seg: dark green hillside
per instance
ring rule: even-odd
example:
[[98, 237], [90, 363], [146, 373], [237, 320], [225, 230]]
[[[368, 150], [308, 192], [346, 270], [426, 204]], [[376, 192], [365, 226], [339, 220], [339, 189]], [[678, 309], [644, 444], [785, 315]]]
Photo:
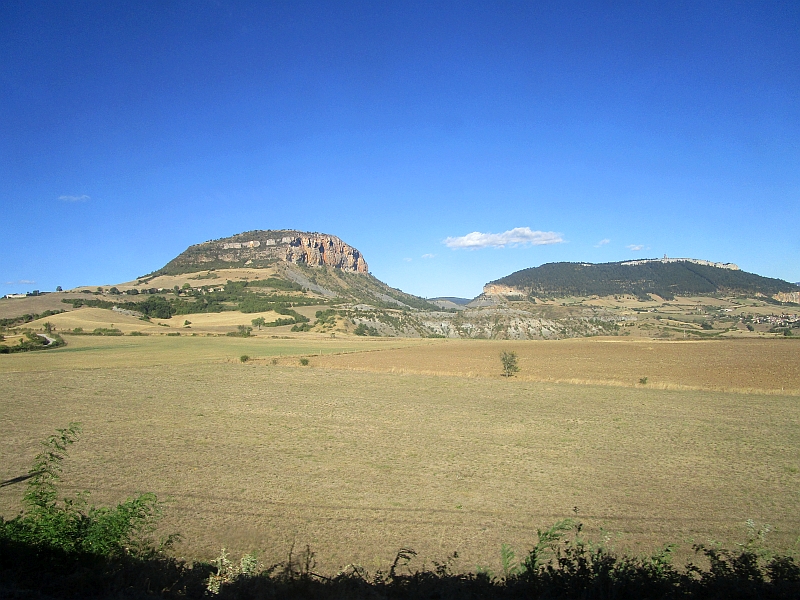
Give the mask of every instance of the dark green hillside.
[[550, 297], [629, 294], [641, 297], [651, 292], [669, 300], [676, 295], [700, 295], [721, 292], [771, 296], [779, 292], [797, 291], [797, 285], [782, 280], [764, 277], [748, 272], [685, 262], [667, 262], [655, 261], [636, 265], [625, 265], [619, 262], [595, 264], [579, 263], [550, 263], [516, 272], [490, 283], [511, 286], [525, 291], [534, 296]]

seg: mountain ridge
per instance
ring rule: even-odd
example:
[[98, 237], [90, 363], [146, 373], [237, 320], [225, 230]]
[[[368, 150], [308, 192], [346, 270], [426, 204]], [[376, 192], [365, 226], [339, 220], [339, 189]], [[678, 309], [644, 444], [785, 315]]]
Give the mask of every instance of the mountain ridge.
[[643, 297], [653, 293], [668, 300], [677, 296], [714, 294], [721, 292], [760, 295], [771, 297], [781, 293], [793, 293], [798, 291], [797, 285], [783, 280], [765, 277], [744, 271], [729, 263], [714, 263], [697, 259], [650, 259], [604, 263], [590, 263], [556, 262], [520, 270], [488, 283], [484, 287], [484, 295], [512, 295], [529, 297], [604, 296], [627, 294]]

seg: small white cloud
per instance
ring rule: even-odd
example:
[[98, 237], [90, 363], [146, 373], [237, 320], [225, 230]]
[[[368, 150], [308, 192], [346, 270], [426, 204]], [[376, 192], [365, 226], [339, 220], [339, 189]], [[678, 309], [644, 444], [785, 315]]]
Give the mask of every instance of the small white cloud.
[[28, 285], [37, 283], [33, 280], [20, 279], [22, 280], [13, 281], [9, 281], [5, 282], [5, 285]]
[[632, 251], [640, 251], [644, 249], [644, 245], [638, 244], [632, 244], [627, 246], [628, 249]]
[[84, 194], [79, 196], [73, 195], [65, 195], [59, 196], [59, 200], [67, 202], [85, 202], [91, 200], [90, 196]]
[[519, 227], [498, 234], [490, 233], [472, 232], [464, 236], [447, 238], [442, 242], [447, 246], [454, 249], [474, 249], [490, 247], [503, 247], [507, 245], [544, 245], [555, 244], [564, 242], [561, 234], [554, 232], [533, 231], [528, 227]]
[[611, 240], [606, 238], [599, 241], [599, 242], [594, 246], [598, 248], [603, 246], [609, 244]]
[[430, 253], [426, 253], [421, 256], [422, 259], [431, 259], [435, 257], [437, 255]]
[[403, 260], [406, 262], [412, 262], [412, 258], [404, 258]]

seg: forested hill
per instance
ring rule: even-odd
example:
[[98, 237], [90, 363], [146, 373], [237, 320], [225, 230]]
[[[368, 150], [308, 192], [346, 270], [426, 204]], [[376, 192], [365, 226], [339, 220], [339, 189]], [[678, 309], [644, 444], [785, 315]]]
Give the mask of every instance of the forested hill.
[[777, 293], [798, 291], [798, 285], [778, 279], [763, 277], [753, 273], [686, 262], [667, 262], [654, 261], [630, 266], [619, 262], [594, 264], [580, 263], [551, 263], [518, 271], [488, 284], [510, 286], [533, 296], [548, 297], [629, 294], [642, 297], [649, 293], [653, 293], [670, 300], [676, 295], [712, 294], [718, 292], [740, 293], [749, 295], [762, 294], [770, 297]]

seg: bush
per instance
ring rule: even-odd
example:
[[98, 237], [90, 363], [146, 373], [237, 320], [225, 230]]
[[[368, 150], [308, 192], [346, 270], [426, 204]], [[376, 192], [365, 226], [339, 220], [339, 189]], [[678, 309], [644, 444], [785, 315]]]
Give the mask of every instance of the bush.
[[54, 551], [81, 556], [109, 557], [130, 554], [144, 555], [154, 551], [149, 537], [161, 513], [161, 506], [154, 494], [146, 493], [129, 499], [115, 507], [88, 505], [89, 492], [78, 493], [75, 497], [59, 499], [58, 485], [68, 447], [77, 441], [81, 431], [80, 423], [71, 423], [67, 428], [58, 430], [43, 443], [44, 449], [35, 459], [29, 473], [27, 489], [23, 498], [24, 512], [8, 522], [0, 517], [0, 539], [5, 545], [10, 542], [27, 545], [45, 551]]
[[358, 336], [368, 336], [379, 337], [380, 335], [376, 328], [372, 326], [368, 326], [362, 322], [355, 328], [353, 333]]
[[309, 364], [309, 359], [307, 358], [300, 358], [300, 360], [299, 361], [302, 366], [308, 366]]
[[240, 362], [245, 363], [249, 361], [250, 359], [249, 355], [244, 354], [246, 355], [240, 355]]
[[119, 336], [123, 335], [122, 331], [116, 328], [95, 328], [92, 333], [92, 335], [99, 336]]
[[517, 363], [518, 359], [516, 353], [512, 351], [510, 352], [503, 351], [500, 356], [501, 364], [502, 364], [503, 376], [510, 377], [517, 373], [520, 369]]

